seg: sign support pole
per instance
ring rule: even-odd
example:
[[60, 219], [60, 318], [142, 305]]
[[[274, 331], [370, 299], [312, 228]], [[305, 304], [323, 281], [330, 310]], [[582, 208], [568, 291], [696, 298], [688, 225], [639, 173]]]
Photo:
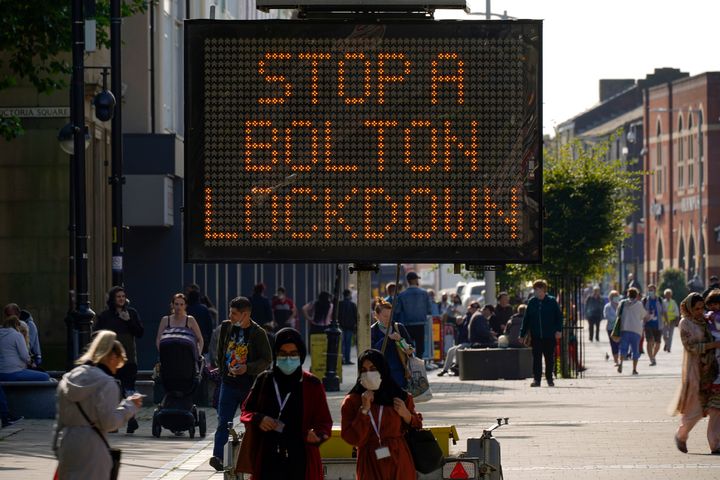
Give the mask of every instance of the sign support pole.
[[357, 272], [357, 302], [358, 312], [357, 341], [358, 355], [371, 347], [370, 328], [372, 322], [372, 318], [371, 305], [372, 301], [371, 294], [371, 272], [377, 272], [379, 268], [375, 265], [366, 265], [356, 264], [350, 267], [350, 273]]

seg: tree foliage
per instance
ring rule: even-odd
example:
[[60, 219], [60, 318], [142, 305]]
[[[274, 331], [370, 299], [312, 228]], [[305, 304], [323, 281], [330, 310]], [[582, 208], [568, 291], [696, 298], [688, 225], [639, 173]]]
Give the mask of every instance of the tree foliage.
[[673, 268], [666, 268], [661, 273], [658, 291], [660, 293], [669, 288], [673, 293], [673, 297], [679, 302], [685, 298], [689, 294], [689, 290], [687, 286], [685, 273], [681, 270]]
[[624, 160], [608, 160], [609, 148], [623, 132], [619, 131], [601, 143], [586, 145], [577, 140], [562, 146], [554, 152], [545, 152], [544, 184], [543, 188], [545, 212], [543, 231], [544, 241], [544, 260], [539, 270], [548, 275], [590, 278], [602, 275], [613, 260], [618, 245], [627, 235], [625, 228], [627, 218], [634, 212], [634, 193], [640, 189], [643, 172], [628, 170], [629, 162]]
[[577, 140], [562, 146], [544, 150], [543, 190], [545, 211], [543, 229], [543, 263], [539, 265], [510, 265], [500, 278], [510, 284], [535, 277], [596, 278], [607, 272], [614, 260], [618, 244], [628, 236], [625, 230], [626, 220], [635, 208], [634, 199], [636, 192], [640, 190], [643, 172], [629, 170], [630, 161], [608, 159], [609, 148], [623, 132], [619, 131], [605, 141], [589, 145]]
[[[16, 86], [19, 80], [27, 81], [40, 93], [48, 94], [67, 87], [71, 73], [70, 57], [66, 54], [71, 51], [71, 2], [58, 0], [43, 2], [0, 0], [0, 53], [0, 90]], [[100, 47], [109, 48], [110, 0], [96, 0], [97, 42]], [[22, 133], [22, 127], [19, 117], [0, 117], [0, 134], [9, 141]], [[126, 17], [148, 9], [148, 0], [123, 0], [121, 4], [121, 14]]]

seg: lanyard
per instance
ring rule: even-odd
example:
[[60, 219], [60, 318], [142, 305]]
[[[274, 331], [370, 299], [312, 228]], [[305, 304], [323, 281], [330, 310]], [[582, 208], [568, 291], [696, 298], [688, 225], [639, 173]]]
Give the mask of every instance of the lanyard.
[[376, 425], [375, 420], [371, 410], [368, 413], [370, 417], [371, 424], [378, 438], [379, 442], [380, 443], [381, 443], [381, 439], [379, 431], [380, 431], [380, 427], [382, 419], [383, 411], [384, 406], [380, 406], [377, 424]]
[[291, 394], [291, 392], [288, 392], [285, 397], [281, 402], [281, 398], [279, 390], [278, 385], [275, 379], [273, 379], [274, 386], [278, 403], [279, 405], [279, 409], [278, 418], [280, 418], [282, 412], [285, 406], [286, 405]]

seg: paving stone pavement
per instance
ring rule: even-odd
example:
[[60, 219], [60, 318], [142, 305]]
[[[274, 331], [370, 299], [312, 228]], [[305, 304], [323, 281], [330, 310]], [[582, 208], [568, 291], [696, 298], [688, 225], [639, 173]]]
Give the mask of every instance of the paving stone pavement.
[[[706, 420], [701, 421], [694, 429], [688, 442], [689, 454], [681, 454], [674, 448], [673, 437], [679, 418], [666, 413], [679, 385], [682, 354], [677, 334], [673, 353], [659, 352], [657, 366], [649, 367], [646, 355], [640, 359], [639, 376], [631, 376], [629, 367], [621, 376], [604, 357], [609, 348], [606, 339], [598, 343], [586, 343], [586, 371], [583, 379], [556, 379], [556, 387], [529, 388], [530, 381], [461, 381], [456, 377], [436, 377], [436, 371], [428, 372], [435, 395], [431, 401], [417, 406], [427, 425], [456, 425], [462, 441], [451, 447], [451, 454], [464, 451], [466, 438], [480, 436], [482, 429], [494, 423], [496, 417], [509, 417], [510, 423], [494, 432], [501, 445], [504, 479], [510, 480], [681, 479], [720, 479], [720, 456], [710, 455], [705, 436]], [[111, 434], [111, 442], [123, 449], [122, 479], [205, 480], [222, 478], [207, 463], [212, 451], [212, 434], [216, 425], [215, 415], [208, 409], [208, 435], [206, 439], [170, 436], [165, 430], [161, 439], [151, 437], [149, 421], [152, 409], [145, 409], [140, 416], [141, 428], [133, 435]], [[0, 430], [0, 479], [51, 478], [56, 463], [49, 447], [52, 436], [52, 420], [24, 420], [13, 426]], [[356, 375], [355, 366], [345, 366], [341, 392], [327, 394], [334, 420], [338, 425], [341, 401]]]

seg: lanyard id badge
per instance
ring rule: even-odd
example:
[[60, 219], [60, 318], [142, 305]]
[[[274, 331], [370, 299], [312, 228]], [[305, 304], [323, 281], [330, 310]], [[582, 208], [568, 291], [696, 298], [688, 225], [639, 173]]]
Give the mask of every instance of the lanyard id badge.
[[274, 386], [279, 407], [278, 417], [276, 421], [277, 427], [276, 425], [275, 431], [282, 433], [284, 429], [284, 423], [280, 419], [281, 414], [289, 399], [291, 392], [288, 392], [282, 401], [279, 390], [278, 385], [275, 379], [273, 379]]
[[376, 423], [372, 411], [368, 412], [373, 429], [378, 437], [378, 441], [381, 446], [375, 450], [375, 455], [378, 460], [391, 457], [390, 452], [388, 446], [382, 446], [382, 443], [380, 435], [380, 425], [381, 425], [384, 406], [380, 406], [377, 424]]

